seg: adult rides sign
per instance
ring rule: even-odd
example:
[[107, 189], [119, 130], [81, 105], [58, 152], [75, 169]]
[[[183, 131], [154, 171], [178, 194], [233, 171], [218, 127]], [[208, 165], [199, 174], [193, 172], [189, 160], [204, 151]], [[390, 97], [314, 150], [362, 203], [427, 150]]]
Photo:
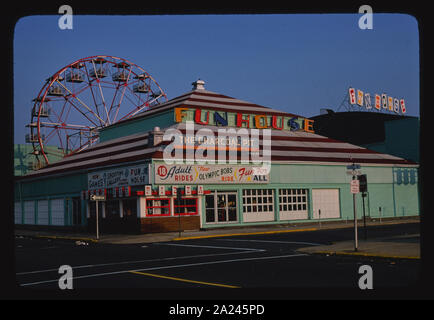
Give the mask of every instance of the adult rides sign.
[[155, 167], [155, 183], [158, 184], [220, 184], [220, 183], [225, 184], [253, 184], [257, 183], [261, 184], [265, 184], [269, 183], [269, 171], [261, 167], [249, 165], [244, 166], [240, 165], [178, 165], [156, 164]]
[[[381, 94], [374, 94], [375, 100], [374, 108], [378, 110], [378, 111], [385, 110], [397, 113], [406, 114], [405, 100], [392, 97], [383, 93]], [[349, 87], [349, 103], [353, 105], [357, 105], [361, 107], [365, 106], [367, 110], [373, 108], [370, 93], [366, 93], [361, 90]]]

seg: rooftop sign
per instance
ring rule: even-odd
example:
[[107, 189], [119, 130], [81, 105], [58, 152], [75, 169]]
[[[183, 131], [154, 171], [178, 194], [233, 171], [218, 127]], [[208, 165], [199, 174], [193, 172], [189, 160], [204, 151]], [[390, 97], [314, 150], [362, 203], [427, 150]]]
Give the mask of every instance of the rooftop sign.
[[404, 114], [406, 113], [405, 100], [403, 99], [399, 99], [389, 96], [384, 93], [374, 95], [375, 103], [376, 104], [372, 104], [372, 98], [370, 94], [362, 91], [363, 90], [356, 89], [349, 87], [349, 103], [352, 105], [357, 105], [362, 108], [363, 107], [369, 110], [374, 107], [376, 110], [381, 111], [381, 110]]
[[309, 119], [296, 116], [292, 116], [263, 114], [253, 114], [237, 112], [230, 112], [190, 108], [188, 107], [179, 107], [175, 109], [175, 121], [178, 122], [193, 121], [197, 124], [202, 125], [209, 125], [227, 127], [232, 127], [258, 129], [269, 129], [293, 131], [299, 130], [314, 133], [313, 126], [314, 121]]

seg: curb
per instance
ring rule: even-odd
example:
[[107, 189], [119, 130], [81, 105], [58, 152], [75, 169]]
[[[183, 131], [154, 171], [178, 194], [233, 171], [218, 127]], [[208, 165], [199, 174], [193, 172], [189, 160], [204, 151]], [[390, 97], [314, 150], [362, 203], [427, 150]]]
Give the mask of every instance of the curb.
[[68, 240], [85, 241], [97, 243], [99, 240], [94, 239], [90, 238], [69, 237], [65, 236], [51, 236], [37, 235], [32, 237], [39, 238], [55, 239]]
[[185, 240], [200, 239], [211, 238], [220, 237], [239, 236], [250, 235], [271, 234], [298, 232], [316, 231], [320, 229], [316, 228], [306, 228], [304, 229], [285, 230], [267, 231], [251, 232], [241, 233], [219, 234], [202, 236], [184, 237], [173, 238], [172, 241], [180, 241]]
[[296, 250], [305, 253], [311, 254], [330, 255], [354, 256], [373, 257], [377, 258], [394, 259], [416, 260], [420, 260], [421, 258], [417, 256], [400, 256], [383, 254], [379, 254], [363, 252], [355, 252], [333, 251], [325, 251], [307, 252], [300, 250]]
[[[352, 226], [346, 224], [328, 225], [326, 224], [321, 227], [315, 227], [297, 228], [293, 229], [264, 231], [246, 232], [237, 232], [216, 234], [195, 236], [191, 236], [170, 238], [169, 236], [164, 240], [158, 240], [157, 242], [162, 241], [177, 241], [199, 239], [236, 236], [247, 236], [251, 235], [272, 234], [314, 231], [347, 228], [352, 228]], [[82, 241], [86, 241], [94, 243], [109, 243], [112, 241], [102, 238], [98, 240], [94, 238], [81, 237], [77, 237], [65, 235], [66, 236], [54, 235], [38, 235], [20, 234], [19, 232], [14, 234], [16, 236], [20, 236], [36, 238], [40, 238]], [[419, 223], [419, 221], [397, 221], [387, 223], [387, 224], [412, 223]], [[156, 242], [152, 241], [137, 241], [137, 243], [150, 242]], [[419, 259], [421, 258], [415, 257], [408, 257], [411, 259]], [[334, 254], [331, 252], [325, 252], [328, 254]], [[380, 224], [372, 224], [375, 226]], [[343, 254], [349, 254], [344, 252]], [[386, 225], [386, 223], [382, 224]]]

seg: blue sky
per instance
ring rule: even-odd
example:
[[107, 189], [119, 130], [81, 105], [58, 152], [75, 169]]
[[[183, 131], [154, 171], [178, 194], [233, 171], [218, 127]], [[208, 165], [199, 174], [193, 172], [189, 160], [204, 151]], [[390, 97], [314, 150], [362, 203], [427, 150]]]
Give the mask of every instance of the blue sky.
[[171, 15], [117, 16], [73, 15], [73, 30], [62, 30], [57, 26], [60, 15], [23, 17], [16, 23], [14, 35], [14, 108], [15, 143], [24, 143], [24, 137], [28, 130], [24, 126], [30, 122], [31, 100], [36, 97], [47, 78], [63, 67], [81, 58], [100, 54], [121, 57], [135, 63], [150, 73], [157, 81], [170, 99], [191, 90], [191, 83], [199, 78], [206, 81], [206, 89], [247, 101], [308, 117], [316, 115], [325, 107], [336, 110], [345, 96], [349, 86], [374, 94], [383, 92], [406, 101], [407, 115], [419, 116], [419, 40], [417, 20], [411, 16], [400, 14], [373, 14], [373, 30], [361, 30], [358, 26], [359, 14], [311, 14], [221, 15]]

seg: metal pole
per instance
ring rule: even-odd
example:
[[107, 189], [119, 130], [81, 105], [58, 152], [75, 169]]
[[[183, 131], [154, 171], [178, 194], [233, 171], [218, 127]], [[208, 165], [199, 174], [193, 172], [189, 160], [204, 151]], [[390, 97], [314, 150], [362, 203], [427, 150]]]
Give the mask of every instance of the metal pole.
[[381, 207], [379, 207], [380, 223], [381, 223], [381, 219], [382, 215], [381, 211]]
[[362, 193], [363, 210], [363, 214], [364, 230], [364, 240], [368, 239], [367, 238], [366, 219], [365, 221], [365, 204], [364, 199], [366, 195], [365, 193]]
[[321, 230], [321, 210], [320, 209], [318, 210], [319, 216], [319, 227]]
[[179, 236], [178, 236], [180, 239], [181, 235], [181, 215], [182, 214], [178, 213], [178, 218], [179, 232]]
[[[178, 212], [178, 222], [179, 236], [177, 237], [181, 238], [181, 212]], [[181, 190], [177, 190], [178, 193], [179, 191], [179, 195], [177, 192], [177, 195], [175, 199], [177, 199], [180, 204], [181, 204], [182, 199], [181, 194]], [[184, 189], [185, 191], [185, 188]]]
[[99, 202], [97, 199], [95, 203], [96, 203], [96, 239], [99, 240], [99, 233], [98, 218], [98, 206]]
[[354, 221], [354, 237], [355, 235], [354, 242], [354, 251], [358, 252], [357, 251], [358, 247], [358, 242], [357, 225], [357, 220], [356, 203], [356, 194], [353, 193], [353, 203]]

